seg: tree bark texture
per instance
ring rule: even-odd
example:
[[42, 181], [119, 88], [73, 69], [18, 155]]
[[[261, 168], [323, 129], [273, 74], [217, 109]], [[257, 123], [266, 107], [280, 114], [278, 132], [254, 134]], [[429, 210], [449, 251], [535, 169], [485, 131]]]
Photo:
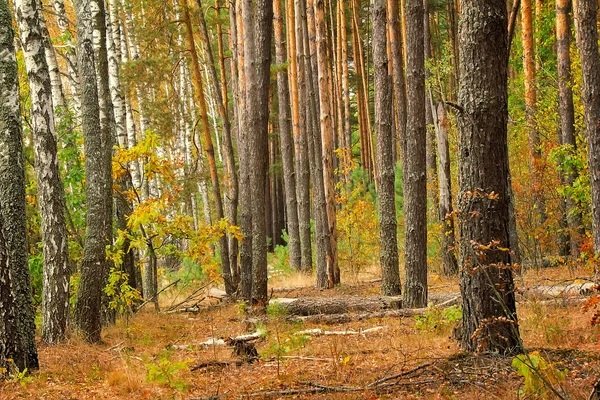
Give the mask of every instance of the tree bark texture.
[[85, 151], [86, 190], [87, 210], [86, 218], [87, 226], [81, 270], [81, 277], [74, 314], [76, 324], [85, 336], [86, 340], [92, 343], [101, 342], [101, 300], [107, 271], [106, 250], [108, 243], [107, 231], [105, 226], [107, 219], [106, 195], [105, 150], [103, 146], [93, 40], [93, 30], [94, 24], [90, 3], [83, 0], [76, 0], [75, 5], [77, 24], [77, 50], [80, 83], [79, 90], [81, 101], [81, 117]]
[[374, 84], [375, 104], [375, 118], [377, 141], [376, 156], [377, 164], [378, 206], [379, 216], [380, 260], [382, 271], [382, 294], [388, 296], [398, 296], [401, 292], [401, 285], [399, 271], [399, 263], [397, 233], [397, 224], [395, 202], [395, 169], [393, 151], [395, 146], [393, 123], [394, 123], [392, 101], [392, 78], [388, 66], [389, 62], [387, 52], [386, 0], [375, 0], [373, 4], [373, 55], [375, 80]]
[[8, 358], [12, 359], [20, 371], [38, 369], [38, 357], [35, 342], [35, 313], [32, 303], [32, 296], [27, 255], [25, 186], [25, 170], [23, 150], [17, 61], [15, 57], [14, 38], [11, 17], [8, 4], [5, 0], [0, 0], [0, 364], [5, 363]]
[[44, 49], [44, 39], [41, 28], [39, 4], [36, 0], [20, 0], [16, 2], [17, 16], [29, 82], [35, 163], [41, 221], [44, 265], [43, 270], [42, 315], [42, 339], [46, 342], [52, 344], [62, 341], [66, 337], [67, 322], [69, 310], [69, 288], [68, 239], [64, 214], [65, 210], [65, 203], [62, 184], [59, 174], [54, 114], [52, 96], [52, 86]]
[[458, 203], [460, 246], [460, 283], [463, 302], [463, 321], [462, 344], [467, 351], [512, 353], [521, 349], [516, 310], [514, 287], [509, 253], [511, 245], [508, 235], [508, 176], [507, 121], [508, 117], [507, 90], [508, 49], [507, 42], [507, 12], [505, 1], [464, 0], [461, 14], [460, 49], [460, 69], [461, 83], [459, 92], [460, 112], [458, 116], [459, 136], [459, 199]]
[[427, 222], [426, 153], [425, 98], [424, 63], [424, 53], [423, 44], [424, 38], [423, 15], [424, 11], [422, 0], [407, 0], [406, 4], [407, 58], [406, 64], [407, 84], [407, 115], [406, 150], [403, 169], [405, 229], [405, 266], [406, 272], [404, 296], [406, 306], [412, 308], [425, 306], [427, 302]]

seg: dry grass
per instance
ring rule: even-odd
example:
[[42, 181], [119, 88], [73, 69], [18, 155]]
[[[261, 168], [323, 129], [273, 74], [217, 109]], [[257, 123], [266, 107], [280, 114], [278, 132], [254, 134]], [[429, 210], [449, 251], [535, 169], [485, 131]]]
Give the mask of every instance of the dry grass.
[[[365, 386], [379, 378], [406, 370], [427, 362], [434, 363], [412, 378], [414, 382], [424, 382], [395, 388], [391, 394], [375, 390], [343, 393], [298, 394], [290, 398], [341, 399], [403, 398], [460, 399], [517, 398], [517, 391], [522, 382], [510, 366], [510, 360], [481, 357], [455, 357], [460, 348], [449, 338], [448, 330], [418, 330], [413, 318], [360, 321], [338, 326], [319, 326], [328, 330], [358, 329], [385, 326], [383, 330], [365, 335], [312, 337], [304, 346], [293, 346], [282, 360], [278, 376], [277, 360], [270, 355], [279, 335], [279, 342], [285, 344], [295, 331], [317, 327], [311, 323], [301, 326], [280, 320], [267, 323], [268, 334], [266, 339], [258, 342], [257, 349], [264, 357], [260, 362], [249, 365], [204, 368], [193, 372], [177, 365], [185, 361], [191, 366], [214, 360], [223, 361], [236, 359], [226, 347], [173, 349], [172, 345], [194, 344], [212, 337], [225, 337], [246, 333], [245, 318], [236, 304], [207, 306], [196, 314], [155, 314], [149, 306], [126, 325], [123, 320], [103, 332], [104, 345], [89, 345], [76, 338], [63, 345], [51, 347], [39, 345], [41, 369], [32, 375], [33, 380], [23, 386], [15, 382], [0, 383], [0, 399], [174, 399], [205, 398], [210, 395], [223, 394], [225, 399], [246, 398], [247, 394], [263, 390], [278, 390], [307, 387], [308, 382], [329, 386]], [[548, 360], [561, 361], [570, 370], [566, 384], [572, 399], [584, 399], [600, 368], [597, 358], [599, 331], [589, 325], [590, 315], [582, 314], [579, 307], [564, 307], [537, 302], [519, 303], [520, 328], [526, 348], [546, 348], [542, 353]], [[296, 289], [276, 296], [351, 294], [376, 294], [380, 290], [377, 282], [344, 285], [331, 291]], [[149, 365], [160, 365], [162, 360], [166, 368], [175, 366], [167, 382], [149, 381]], [[457, 291], [457, 280], [431, 276], [432, 291]], [[299, 276], [279, 287], [312, 284], [311, 277]], [[544, 275], [558, 280], [569, 278], [558, 271], [544, 271]], [[524, 281], [537, 282], [534, 272], [525, 274]]]

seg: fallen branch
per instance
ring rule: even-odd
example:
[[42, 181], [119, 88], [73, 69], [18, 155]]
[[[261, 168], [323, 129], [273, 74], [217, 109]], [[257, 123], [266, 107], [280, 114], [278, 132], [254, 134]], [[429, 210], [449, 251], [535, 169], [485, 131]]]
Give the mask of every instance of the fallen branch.
[[170, 348], [178, 350], [186, 350], [196, 348], [206, 347], [213, 346], [223, 346], [227, 344], [234, 346], [236, 342], [237, 343], [244, 342], [248, 342], [259, 339], [263, 337], [265, 333], [263, 330], [258, 330], [251, 334], [240, 335], [232, 338], [210, 338], [203, 342], [193, 344], [175, 345], [171, 345]]
[[[184, 300], [177, 304], [173, 305], [170, 306], [165, 312], [167, 313], [171, 311], [176, 309], [186, 303], [194, 299], [197, 294], [208, 286], [214, 283], [214, 281], [211, 281], [201, 287], [196, 289]], [[198, 304], [201, 300], [197, 302]]]
[[323, 335], [327, 336], [328, 335], [365, 335], [368, 333], [376, 332], [384, 329], [388, 327], [382, 326], [375, 327], [366, 329], [360, 329], [357, 331], [351, 329], [343, 331], [325, 331], [318, 328], [314, 329], [310, 329], [296, 332], [294, 335], [322, 336]]
[[428, 308], [418, 308], [414, 309], [407, 309], [391, 310], [358, 314], [348, 313], [326, 315], [326, 314], [303, 316], [290, 316], [286, 318], [289, 322], [297, 322], [321, 324], [327, 324], [331, 325], [336, 324], [340, 324], [371, 319], [392, 318], [400, 318], [418, 316], [423, 315], [427, 312]]

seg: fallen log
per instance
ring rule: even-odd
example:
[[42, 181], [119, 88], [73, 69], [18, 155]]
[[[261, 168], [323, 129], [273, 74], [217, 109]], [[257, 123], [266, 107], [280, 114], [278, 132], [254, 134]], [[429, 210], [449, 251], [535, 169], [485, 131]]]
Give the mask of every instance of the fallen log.
[[517, 300], [522, 299], [551, 299], [563, 297], [585, 296], [591, 294], [595, 285], [593, 282], [585, 282], [581, 283], [575, 283], [564, 285], [542, 286], [543, 285], [529, 287], [519, 288], [516, 290]]
[[[402, 308], [402, 298], [394, 296], [371, 296], [367, 297], [355, 296], [341, 296], [325, 298], [314, 297], [294, 298], [276, 298], [271, 300], [271, 303], [276, 303], [282, 305], [285, 309], [288, 315], [297, 316], [310, 316], [324, 314], [330, 315], [363, 312], [375, 312], [385, 310], [398, 310]], [[430, 294], [429, 299], [431, 305], [444, 304], [449, 301], [457, 302], [459, 298], [458, 293], [444, 293], [442, 294]]]
[[347, 323], [355, 321], [359, 321], [371, 319], [392, 318], [400, 318], [424, 315], [430, 308], [418, 308], [416, 309], [410, 309], [388, 310], [358, 314], [354, 313], [328, 314], [321, 314], [305, 316], [289, 316], [285, 319], [290, 322], [298, 322], [320, 324], [330, 324], [330, 325]]
[[335, 336], [354, 335], [365, 335], [369, 333], [376, 332], [387, 328], [384, 326], [375, 327], [366, 329], [359, 329], [358, 331], [351, 329], [346, 330], [342, 331], [325, 331], [319, 328], [304, 330], [294, 333], [294, 335], [320, 336], [324, 335], [326, 336], [331, 335]]

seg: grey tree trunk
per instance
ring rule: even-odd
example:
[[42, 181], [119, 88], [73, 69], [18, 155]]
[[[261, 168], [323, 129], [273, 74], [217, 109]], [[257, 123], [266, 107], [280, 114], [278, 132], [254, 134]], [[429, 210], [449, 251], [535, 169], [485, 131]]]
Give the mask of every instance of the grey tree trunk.
[[[294, 160], [293, 141], [290, 124], [291, 118], [289, 98], [290, 95], [287, 71], [281, 69], [277, 74], [278, 103], [279, 107], [279, 134], [281, 155], [285, 190], [287, 225], [287, 230], [289, 238], [289, 248], [290, 266], [300, 271], [301, 264], [300, 236], [298, 214], [298, 206], [296, 194], [296, 172], [294, 166]], [[274, 27], [274, 37], [275, 43], [276, 63], [279, 65], [285, 64], [286, 60], [285, 36], [283, 30], [283, 19], [280, 0], [274, 0], [274, 16], [275, 20]], [[292, 26], [287, 29], [293, 29]]]
[[304, 47], [304, 21], [306, 17], [306, 8], [303, 0], [294, 0], [294, 20], [297, 75], [297, 79], [292, 81], [292, 97], [297, 92], [297, 102], [291, 106], [297, 108], [297, 116], [293, 115], [293, 126], [296, 163], [296, 170], [298, 174], [296, 193], [297, 193], [301, 247], [302, 271], [310, 271], [312, 267], [311, 213], [310, 204], [310, 173], [308, 147], [308, 124], [306, 108], [307, 101], [307, 91], [306, 86], [307, 82], [304, 59], [305, 52]]
[[405, 8], [406, 12], [407, 60], [406, 64], [407, 80], [407, 114], [406, 147], [403, 170], [405, 229], [405, 266], [406, 272], [404, 296], [404, 307], [424, 307], [427, 303], [427, 222], [426, 153], [425, 98], [424, 63], [424, 53], [423, 44], [424, 38], [423, 15], [424, 11], [422, 0], [406, 0]]
[[582, 66], [583, 98], [586, 126], [588, 150], [588, 165], [590, 176], [592, 200], [592, 222], [595, 254], [600, 254], [600, 59], [598, 51], [597, 3], [590, 0], [579, 0], [577, 4], [576, 14], [577, 42]]
[[382, 294], [388, 296], [396, 296], [401, 294], [401, 284], [399, 272], [399, 264], [395, 199], [395, 177], [394, 148], [395, 143], [393, 126], [394, 120], [392, 102], [392, 77], [388, 68], [386, 16], [386, 0], [375, 0], [372, 7], [373, 35], [373, 54], [375, 79], [374, 83], [375, 103], [375, 118], [377, 141], [376, 151], [379, 219], [380, 259], [382, 271]]
[[[444, 104], [440, 101], [437, 106], [437, 113], [433, 115], [436, 122], [436, 132], [438, 167], [439, 205], [439, 220], [443, 225], [441, 236], [442, 248], [442, 260], [444, 273], [447, 275], [456, 275], [458, 272], [458, 266], [456, 258], [455, 249], [456, 241], [455, 236], [452, 200], [450, 161], [448, 138], [448, 121]], [[435, 109], [432, 101], [432, 110]]]
[[246, 95], [246, 114], [245, 119], [248, 131], [248, 150], [250, 158], [250, 176], [252, 203], [252, 298], [253, 302], [259, 305], [267, 305], [267, 259], [265, 190], [266, 186], [268, 154], [269, 85], [270, 77], [271, 45], [271, 32], [273, 16], [273, 2], [269, 0], [244, 0], [242, 10], [245, 33], [244, 49], [245, 55]]
[[11, 17], [8, 4], [5, 0], [0, 0], [0, 364], [5, 364], [7, 359], [12, 359], [21, 372], [26, 368], [33, 370], [38, 369], [38, 359], [35, 341], [35, 313], [32, 304], [32, 296], [27, 255], [25, 186], [25, 176], [20, 108], [18, 70], [15, 52]]
[[508, 234], [509, 205], [508, 176], [507, 122], [508, 118], [507, 89], [508, 52], [507, 45], [507, 11], [505, 1], [466, 0], [462, 3], [460, 41], [460, 77], [458, 128], [459, 126], [459, 181], [458, 222], [460, 241], [460, 283], [463, 302], [463, 319], [462, 344], [466, 351], [512, 353], [521, 349], [522, 345], [519, 336], [511, 261], [509, 251], [511, 245]]
[[52, 98], [52, 84], [46, 60], [44, 40], [41, 24], [41, 11], [37, 0], [20, 0], [15, 2], [17, 13], [17, 17], [24, 54], [27, 73], [29, 80], [35, 163], [42, 231], [44, 268], [42, 300], [42, 340], [51, 344], [57, 343], [65, 339], [69, 309], [69, 280], [70, 272], [68, 262], [68, 239], [64, 214], [65, 204], [62, 184], [59, 174], [54, 114]]
[[77, 22], [77, 48], [80, 83], [81, 112], [82, 128], [84, 134], [86, 185], [87, 213], [86, 218], [87, 226], [81, 270], [81, 277], [74, 314], [76, 323], [85, 336], [86, 340], [93, 343], [101, 341], [101, 301], [107, 268], [105, 251], [108, 241], [106, 234], [107, 209], [106, 198], [105, 150], [103, 146], [93, 41], [93, 30], [94, 24], [89, 2], [84, 0], [75, 0], [75, 7]]

